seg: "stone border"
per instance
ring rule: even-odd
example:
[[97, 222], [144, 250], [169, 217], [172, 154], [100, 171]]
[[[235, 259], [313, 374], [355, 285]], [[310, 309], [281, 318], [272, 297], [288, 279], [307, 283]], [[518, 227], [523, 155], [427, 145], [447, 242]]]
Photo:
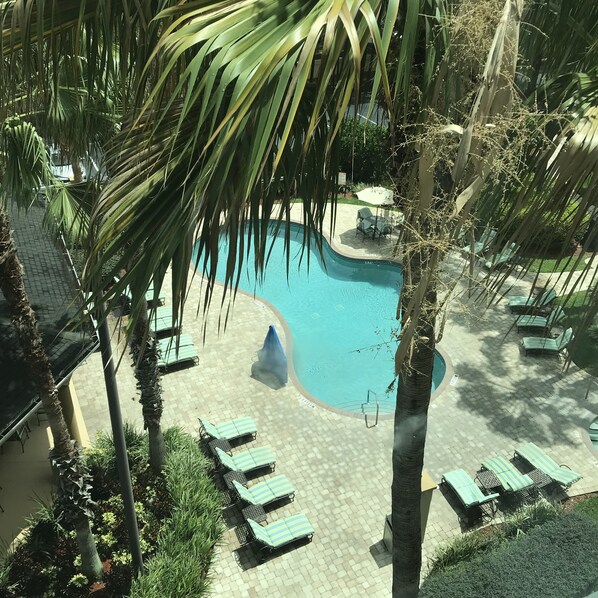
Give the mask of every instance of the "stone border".
[[[255, 303], [265, 305], [272, 311], [279, 321], [285, 333], [285, 341], [290, 380], [302, 395], [316, 406], [337, 414], [360, 419], [364, 417], [363, 413], [354, 412], [337, 408], [313, 396], [301, 383], [294, 368], [292, 334], [289, 325], [279, 310], [270, 302], [262, 297], [238, 288], [236, 292], [251, 298]], [[440, 384], [432, 393], [430, 400], [434, 400], [446, 390], [454, 374], [454, 369], [450, 359], [444, 350], [436, 345], [435, 349], [445, 364], [445, 373]], [[360, 258], [338, 250], [337, 244], [333, 240], [328, 233], [324, 232], [322, 234], [332, 251], [344, 258], [360, 262], [379, 262], [394, 265], [401, 265], [397, 262], [379, 257]], [[378, 415], [378, 420], [390, 420], [394, 418], [394, 413], [387, 413]], [[225, 288], [225, 283], [216, 281], [215, 284]], [[292, 223], [304, 226], [301, 222], [292, 219]], [[191, 265], [195, 274], [196, 270], [195, 266]]]

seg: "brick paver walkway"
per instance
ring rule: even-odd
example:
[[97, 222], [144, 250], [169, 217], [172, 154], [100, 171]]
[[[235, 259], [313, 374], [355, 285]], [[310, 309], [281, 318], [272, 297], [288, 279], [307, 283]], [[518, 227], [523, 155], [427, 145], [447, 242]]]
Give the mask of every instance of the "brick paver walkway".
[[[194, 337], [201, 364], [163, 376], [165, 405], [163, 425], [178, 425], [196, 433], [198, 415], [217, 422], [248, 414], [255, 418], [260, 433], [252, 446], [271, 445], [277, 456], [276, 472], [287, 475], [297, 490], [295, 501], [269, 512], [268, 522], [295, 513], [306, 513], [315, 528], [314, 541], [257, 565], [251, 552], [240, 546], [234, 529], [240, 522], [240, 513], [234, 507], [224, 512], [227, 528], [215, 564], [212, 589], [215, 596], [277, 597], [308, 596], [389, 596], [391, 581], [390, 559], [381, 542], [385, 514], [390, 511], [392, 420], [385, 419], [376, 427], [367, 429], [362, 419], [335, 414], [306, 400], [291, 383], [276, 392], [249, 377], [269, 324], [274, 323], [284, 343], [284, 329], [274, 313], [259, 300], [239, 293], [226, 332], [218, 332], [219, 288], [215, 294], [212, 312], [208, 315], [206, 341], [202, 344], [202, 321], [194, 317], [200, 297], [199, 281], [193, 282], [183, 329]], [[557, 461], [569, 464], [585, 476], [569, 493], [574, 494], [598, 489], [597, 457], [589, 448], [585, 430], [598, 411], [598, 396], [585, 398], [589, 377], [574, 366], [563, 376], [558, 358], [522, 356], [518, 347], [519, 334], [509, 328], [514, 322], [503, 301], [487, 310], [466, 300], [463, 295], [451, 305], [440, 347], [453, 363], [452, 383], [431, 403], [425, 465], [437, 482], [444, 471], [461, 467], [474, 474], [483, 458], [496, 454], [510, 456], [518, 443], [530, 440], [545, 448]], [[93, 355], [76, 372], [74, 380], [90, 435], [109, 426], [99, 353]], [[391, 254], [391, 243], [355, 238], [355, 206], [339, 206], [334, 242], [346, 252], [367, 257]], [[460, 531], [456, 513], [438, 490], [433, 498], [424, 547], [425, 556]], [[141, 411], [130, 366], [126, 357], [117, 372], [124, 418], [141, 426]], [[456, 255], [447, 262], [447, 276], [462, 263]], [[527, 282], [512, 280], [513, 292], [526, 292]]]

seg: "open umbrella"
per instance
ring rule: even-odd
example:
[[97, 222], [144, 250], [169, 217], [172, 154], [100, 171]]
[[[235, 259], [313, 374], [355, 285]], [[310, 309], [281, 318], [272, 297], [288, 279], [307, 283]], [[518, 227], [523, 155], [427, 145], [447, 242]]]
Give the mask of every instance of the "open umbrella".
[[390, 207], [394, 205], [393, 198], [393, 191], [382, 187], [369, 187], [357, 192], [358, 199], [376, 207], [376, 213], [375, 218], [377, 228], [382, 229], [386, 225], [390, 226], [390, 221], [386, 218], [382, 216], [378, 216], [379, 207]]
[[393, 191], [382, 187], [369, 187], [357, 192], [358, 199], [377, 207], [386, 206], [393, 206]]

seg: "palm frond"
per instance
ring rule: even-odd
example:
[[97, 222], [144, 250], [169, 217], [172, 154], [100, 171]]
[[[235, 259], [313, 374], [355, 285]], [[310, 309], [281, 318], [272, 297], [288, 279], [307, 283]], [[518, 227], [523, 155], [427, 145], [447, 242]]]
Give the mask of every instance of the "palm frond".
[[[116, 174], [104, 191], [94, 215], [97, 232], [95, 255], [116, 256], [124, 246], [145, 243], [143, 255], [129, 275], [134, 297], [153, 279], [157, 285], [172, 261], [175, 301], [183, 301], [192, 242], [197, 245], [199, 265], [209, 279], [205, 299], [209, 303], [218, 260], [218, 241], [221, 231], [232, 239], [227, 259], [227, 284], [234, 286], [247, 247], [239, 247], [240, 234], [247, 225], [256, 251], [255, 269], [262, 269], [266, 259], [267, 225], [271, 216], [288, 223], [292, 196], [301, 197], [308, 236], [322, 228], [327, 202], [335, 191], [338, 155], [336, 139], [340, 124], [358, 84], [363, 55], [372, 38], [383, 39], [373, 14], [380, 11], [381, 2], [370, 2], [367, 11], [360, 1], [306, 3], [302, 1], [266, 2], [248, 1], [176, 6], [158, 16], [170, 20], [145, 71], [147, 75], [154, 71], [162, 73], [136, 119], [124, 129], [111, 167]], [[116, 269], [129, 263], [134, 251], [126, 249]]]

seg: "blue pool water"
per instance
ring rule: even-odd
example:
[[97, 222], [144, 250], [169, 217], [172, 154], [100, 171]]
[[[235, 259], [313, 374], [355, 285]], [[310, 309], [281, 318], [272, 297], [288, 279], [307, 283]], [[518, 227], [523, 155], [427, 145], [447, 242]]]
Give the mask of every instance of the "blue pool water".
[[[283, 233], [277, 236], [263, 279], [257, 282], [253, 269], [253, 252], [244, 263], [239, 288], [273, 304], [286, 320], [292, 335], [292, 365], [301, 384], [313, 397], [338, 409], [361, 413], [369, 390], [377, 394], [381, 413], [393, 413], [396, 397], [396, 382], [393, 392], [385, 391], [394, 378], [394, 358], [398, 323], [395, 316], [402, 280], [401, 269], [397, 264], [350, 259], [339, 255], [324, 241], [324, 265], [316, 248], [310, 248], [309, 271], [307, 267], [307, 253], [301, 258], [302, 226], [292, 225], [290, 252], [291, 262], [287, 279]], [[223, 239], [220, 251], [217, 280], [224, 282], [227, 244]], [[445, 373], [445, 364], [437, 353], [434, 368], [434, 388], [438, 386]]]

